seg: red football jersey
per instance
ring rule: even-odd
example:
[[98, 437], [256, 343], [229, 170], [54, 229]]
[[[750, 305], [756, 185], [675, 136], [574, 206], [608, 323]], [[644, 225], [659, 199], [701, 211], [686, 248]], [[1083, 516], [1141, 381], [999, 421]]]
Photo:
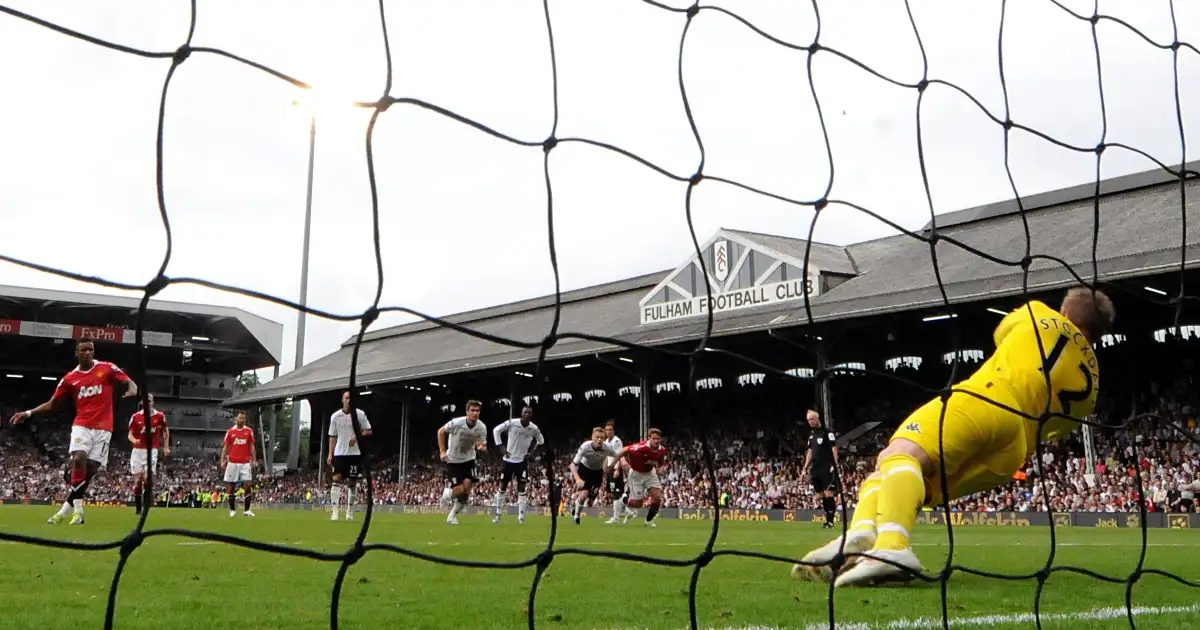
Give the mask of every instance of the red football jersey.
[[96, 361], [89, 370], [84, 371], [77, 368], [64, 376], [60, 381], [53, 396], [54, 400], [70, 397], [75, 399], [76, 416], [73, 425], [88, 428], [109, 431], [113, 431], [113, 391], [115, 385], [129, 381], [129, 376], [116, 365], [103, 361]]
[[255, 440], [253, 431], [248, 425], [241, 428], [234, 426], [227, 431], [224, 441], [228, 456], [229, 463], [250, 463], [253, 458], [253, 447]]
[[[134, 437], [133, 445], [134, 449], [145, 449], [145, 444], [144, 435], [145, 429], [145, 425], [143, 412], [139, 410], [130, 419], [129, 428]], [[152, 448], [157, 450], [161, 447], [162, 429], [166, 427], [165, 415], [160, 411], [155, 410], [151, 417]]]
[[660, 466], [666, 461], [667, 453], [666, 449], [660, 445], [656, 448], [651, 447], [645, 440], [630, 446], [627, 450], [625, 458], [629, 463], [631, 469], [643, 473], [648, 473]]

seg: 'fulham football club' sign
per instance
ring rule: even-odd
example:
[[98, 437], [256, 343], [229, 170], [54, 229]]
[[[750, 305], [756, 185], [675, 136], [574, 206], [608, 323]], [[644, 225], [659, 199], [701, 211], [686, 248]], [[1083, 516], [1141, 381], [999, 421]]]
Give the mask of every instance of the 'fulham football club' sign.
[[812, 281], [792, 280], [718, 293], [719, 287], [715, 287], [711, 299], [702, 295], [696, 298], [656, 304], [648, 304], [641, 307], [641, 324], [661, 323], [696, 316], [706, 316], [708, 312], [719, 313], [801, 299], [806, 291], [812, 296]]

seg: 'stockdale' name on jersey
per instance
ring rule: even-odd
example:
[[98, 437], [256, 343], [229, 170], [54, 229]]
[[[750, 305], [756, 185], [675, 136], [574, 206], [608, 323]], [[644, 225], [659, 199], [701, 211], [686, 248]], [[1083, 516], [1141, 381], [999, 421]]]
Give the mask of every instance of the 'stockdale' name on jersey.
[[527, 426], [522, 426], [520, 419], [513, 418], [495, 427], [493, 434], [494, 440], [497, 445], [501, 445], [503, 436], [507, 433], [507, 444], [504, 449], [508, 452], [503, 460], [512, 463], [518, 463], [524, 461], [532, 449], [534, 443], [540, 445], [544, 444], [544, 438], [538, 426], [532, 422]]
[[448, 437], [447, 444], [447, 462], [452, 463], [463, 463], [476, 460], [476, 444], [480, 441], [486, 441], [487, 435], [486, 425], [478, 419], [473, 426], [469, 426], [465, 417], [460, 417], [451, 420], [443, 426]]
[[618, 452], [612, 450], [608, 443], [602, 443], [598, 449], [590, 439], [582, 443], [573, 461], [577, 464], [592, 470], [601, 470], [607, 458], [616, 456]]

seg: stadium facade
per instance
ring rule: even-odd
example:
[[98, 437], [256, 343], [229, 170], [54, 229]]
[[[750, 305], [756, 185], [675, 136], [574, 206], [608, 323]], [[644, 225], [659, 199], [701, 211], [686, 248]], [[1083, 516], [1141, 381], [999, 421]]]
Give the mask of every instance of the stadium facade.
[[[1027, 281], [1022, 267], [1028, 237], [1031, 254], [1052, 254], [1089, 281], [1095, 272], [1119, 301], [1160, 300], [1161, 307], [1121, 309], [1121, 330], [1153, 331], [1174, 325], [1174, 310], [1163, 296], [1179, 291], [1181, 265], [1190, 273], [1200, 262], [1200, 222], [1189, 221], [1184, 235], [1182, 215], [1196, 216], [1197, 184], [1158, 170], [1102, 181], [1097, 202], [1095, 185], [1082, 185], [938, 216], [935, 244], [908, 233], [844, 246], [721, 228], [673, 269], [563, 293], [560, 332], [616, 339], [619, 343], [567, 337], [546, 351], [540, 383], [531, 383], [541, 341], [551, 328], [556, 300], [549, 296], [448, 316], [448, 323], [527, 343], [526, 348], [508, 346], [425, 321], [369, 332], [363, 339], [355, 378], [362, 394], [392, 388], [392, 399], [404, 403], [398, 423], [405, 434], [415, 405], [450, 413], [467, 398], [495, 394], [494, 402], [512, 407], [536, 391], [553, 395], [556, 402], [613, 392], [638, 398], [639, 430], [647, 428], [653, 394], [677, 391], [683, 368], [658, 354], [621, 345], [680, 350], [695, 348], [713, 317], [710, 347], [729, 349], [800, 377], [838, 365], [889, 369], [933, 358], [949, 363], [957, 346], [963, 357], [981, 359], [991, 344], [991, 332], [1000, 315], [1019, 304], [1025, 289], [1032, 297], [1047, 297], [1077, 280], [1058, 260], [1029, 258]], [[267, 405], [285, 399], [308, 398], [316, 418], [335, 408], [338, 393], [347, 387], [354, 341], [351, 337], [337, 351], [224, 403], [239, 406]], [[762, 382], [762, 371], [714, 358], [696, 374], [698, 385]], [[826, 380], [815, 383], [812, 403], [829, 413], [831, 395]], [[954, 316], [959, 345], [953, 347], [943, 321]], [[712, 287], [712, 299], [706, 299], [700, 256]], [[914, 233], [925, 238], [932, 233], [928, 224]], [[930, 251], [936, 250], [940, 287]], [[953, 308], [945, 310], [942, 289]], [[1093, 232], [1097, 238], [1093, 270]]]
[[[220, 404], [236, 394], [238, 376], [246, 371], [278, 366], [282, 355], [283, 325], [237, 308], [157, 300], [149, 301], [142, 332], [146, 374], [138, 383], [156, 397], [156, 406], [166, 414], [172, 433], [174, 450], [181, 454], [203, 453], [218, 447], [229, 422], [229, 413]], [[59, 378], [74, 366], [74, 340], [91, 339], [96, 343], [98, 359], [112, 361], [135, 375], [140, 368], [136, 342], [137, 319], [141, 298], [0, 285], [0, 370], [4, 375], [0, 403], [24, 409], [49, 399]], [[121, 401], [131, 408], [117, 411], [132, 413], [135, 402]]]

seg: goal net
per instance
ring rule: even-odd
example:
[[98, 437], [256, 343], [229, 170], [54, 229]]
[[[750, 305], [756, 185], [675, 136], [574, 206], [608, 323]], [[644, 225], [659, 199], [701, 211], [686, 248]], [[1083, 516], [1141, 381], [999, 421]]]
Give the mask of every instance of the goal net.
[[[350, 390], [355, 390], [358, 351], [366, 331], [385, 313], [403, 313], [513, 348], [540, 349], [539, 372], [548, 350], [561, 340], [585, 338], [674, 357], [695, 368], [706, 352], [719, 352], [781, 379], [798, 375], [712, 345], [713, 313], [706, 314], [704, 336], [685, 350], [644, 347], [555, 324], [534, 342], [496, 336], [382, 300], [387, 267], [379, 233], [381, 197], [388, 184], [375, 162], [377, 124], [411, 110], [541, 154], [544, 195], [541, 224], [527, 226], [528, 239], [546, 238], [557, 296], [561, 293], [555, 223], [567, 211], [554, 201], [565, 193], [555, 180], [587, 181], [577, 174], [563, 174], [555, 159], [568, 147], [603, 153], [679, 185], [676, 206], [646, 209], [650, 213], [676, 213], [700, 255], [692, 210], [709, 190], [757, 198], [795, 212], [796, 230], [810, 242], [803, 255], [807, 275], [813, 239], [827, 224], [902, 234], [927, 246], [941, 305], [951, 314], [962, 299], [947, 288], [941, 265], [948, 256], [967, 254], [1022, 273], [1022, 291], [1031, 294], [1029, 275], [1052, 268], [1068, 269], [1078, 284], [1112, 291], [1103, 272], [1101, 184], [1110, 174], [1156, 169], [1178, 181], [1178, 283], [1167, 296], [1135, 295], [1150, 306], [1172, 310], [1177, 327], [1196, 296], [1187, 294], [1189, 189], [1187, 107], [1183, 94], [1197, 76], [1187, 70], [1200, 52], [1186, 40], [1186, 25], [1200, 26], [1196, 6], [1174, 2], [1105, 3], [1032, 0], [956, 3], [912, 0], [904, 3], [830, 2], [686, 4], [666, 1], [607, 0], [639, 6], [639, 15], [673, 24], [673, 35], [661, 45], [674, 51], [671, 92], [678, 95], [678, 121], [691, 139], [684, 158], [656, 159], [653, 141], [632, 150], [626, 143], [562, 133], [559, 121], [571, 115], [560, 103], [562, 49], [555, 26], [560, 19], [586, 20], [599, 6], [548, 0], [521, 19], [536, 19], [545, 46], [550, 85], [547, 133], [521, 136], [485, 119], [486, 106], [471, 107], [471, 116], [406, 94], [399, 70], [423, 63], [420, 58], [396, 58], [397, 38], [389, 28], [394, 6], [380, 1], [377, 10], [385, 57], [379, 62], [381, 93], [357, 103], [370, 117], [365, 136], [365, 168], [373, 232], [356, 240], [375, 260], [352, 279], [376, 286], [374, 303], [362, 313], [340, 313], [302, 306], [288, 299], [200, 278], [170, 276], [171, 248], [155, 276], [146, 283], [114, 281], [9, 255], [0, 244], [0, 261], [60, 277], [144, 295], [137, 331], [140, 346], [147, 301], [171, 285], [191, 285], [233, 293], [359, 326], [350, 373]], [[962, 242], [938, 226], [941, 213], [980, 196], [967, 189], [984, 185], [975, 170], [988, 170], [991, 199], [1012, 199], [1027, 226], [1025, 198], [1064, 180], [1093, 184], [1091, 231], [1069, 237], [1090, 242], [1090, 257], [1067, 261], [1057, 249], [1041, 247], [1028, 227], [1021, 247], [997, 251]], [[29, 13], [0, 5], [0, 18], [132, 57], [161, 61], [164, 71], [156, 124], [155, 173], [146, 172], [145, 186], [155, 188], [162, 231], [171, 243], [176, 219], [163, 180], [171, 169], [169, 117], [178, 83], [200, 57], [220, 58], [231, 68], [307, 90], [304, 80], [231, 51], [192, 44], [208, 7], [193, 1], [186, 36], [170, 49], [144, 49], [40, 17], [38, 4]], [[328, 623], [339, 626], [339, 598], [347, 571], [367, 553], [414, 552], [388, 543], [368, 543], [374, 499], [368, 482], [365, 519], [351, 549], [341, 554], [254, 541], [212, 532], [146, 528], [147, 508], [132, 531], [118, 541], [78, 542], [0, 531], [0, 539], [21, 544], [90, 551], [119, 550], [109, 590], [105, 628], [118, 627], [115, 604], [123, 569], [147, 539], [170, 534], [338, 564]], [[800, 157], [772, 153], [770, 130], [740, 144], [729, 133], [731, 111], [699, 97], [709, 67], [777, 53], [788, 55], [770, 81], [787, 85], [798, 106], [791, 112], [762, 101], [761, 110], [742, 104], [736, 116], [753, 119], [763, 110], [790, 117], [773, 130], [799, 146]], [[946, 584], [958, 573], [1035, 583], [1031, 621], [1054, 616], [1040, 602], [1051, 575], [1069, 571], [1128, 586], [1123, 608], [1132, 628], [1137, 605], [1133, 589], [1141, 577], [1157, 573], [1191, 585], [1191, 581], [1146, 565], [1146, 489], [1134, 474], [1142, 534], [1139, 561], [1129, 575], [1106, 575], [1056, 562], [1056, 520], [1051, 516], [1045, 564], [1035, 572], [1017, 576], [983, 571], [957, 563], [953, 519], [945, 518], [948, 551], [944, 563], [911, 577], [942, 588], [942, 627], [951, 627], [953, 603]], [[557, 545], [554, 526], [543, 550], [518, 562], [456, 561], [422, 552], [420, 558], [459, 566], [536, 569], [529, 594], [529, 627], [534, 627], [540, 582], [557, 557], [569, 553], [672, 565], [692, 573], [686, 593], [691, 627], [699, 627], [697, 594], [707, 566], [724, 555], [792, 565], [801, 558], [718, 547], [722, 523], [717, 517], [703, 550], [687, 561]], [[945, 388], [930, 393], [945, 398], [970, 369], [959, 362], [957, 323], [946, 326], [955, 357]], [[696, 414], [705, 467], [716, 479], [710, 425]], [[622, 46], [622, 32], [608, 32], [603, 49], [572, 52], [600, 59]], [[829, 628], [837, 627], [841, 601], [829, 585]], [[804, 324], [816, 323], [812, 300], [806, 295], [796, 315]], [[1042, 413], [1022, 414], [1040, 427], [1057, 419], [1048, 402]], [[904, 103], [905, 118], [878, 114], [882, 102]], [[1142, 413], [1127, 422], [1175, 426], [1170, 419]], [[739, 160], [728, 155], [730, 148], [763, 152], [762, 160]], [[858, 371], [892, 382], [905, 381], [899, 374], [870, 368]], [[847, 528], [855, 497], [843, 496], [840, 522]], [[961, 62], [970, 56], [994, 59], [989, 70]], [[689, 408], [697, 403], [692, 378], [681, 399]], [[722, 510], [716, 484], [708, 497], [715, 514]], [[10, 83], [8, 98], [36, 98]], [[17, 154], [24, 148], [3, 141], [0, 153]], [[735, 32], [738, 44], [725, 50], [720, 41]], [[810, 377], [828, 380], [834, 371], [824, 367]], [[781, 188], [771, 184], [791, 178], [803, 183]], [[944, 467], [939, 468], [941, 488], [951, 486]], [[861, 554], [837, 554], [833, 566]], [[638, 112], [659, 106], [650, 102], [629, 108]], [[1141, 461], [1136, 440], [1128, 461]], [[913, 230], [912, 220], [923, 217], [928, 226]], [[1046, 177], [1054, 162], [1067, 165]], [[131, 365], [135, 380], [146, 368]], [[705, 277], [705, 295], [715, 290]]]

